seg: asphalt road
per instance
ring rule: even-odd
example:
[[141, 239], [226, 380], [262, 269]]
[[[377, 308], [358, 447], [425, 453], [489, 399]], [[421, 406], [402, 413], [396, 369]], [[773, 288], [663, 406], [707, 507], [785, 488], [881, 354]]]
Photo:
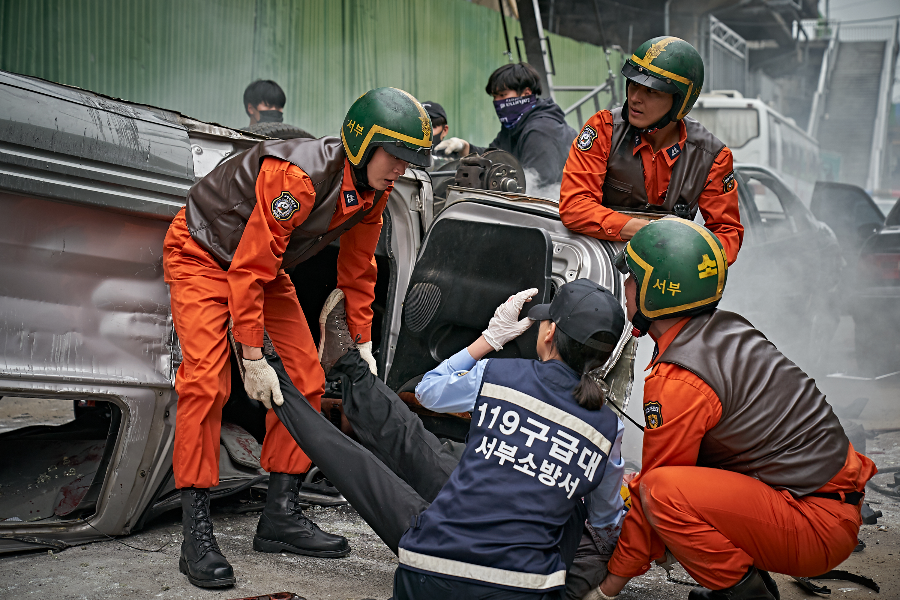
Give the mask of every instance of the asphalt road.
[[[348, 536], [354, 552], [346, 558], [332, 560], [253, 552], [251, 543], [259, 513], [236, 515], [214, 505], [213, 517], [220, 546], [235, 568], [238, 585], [225, 591], [202, 590], [193, 586], [177, 571], [181, 530], [178, 513], [171, 512], [150, 523], [146, 530], [117, 541], [106, 541], [75, 547], [56, 554], [42, 552], [0, 557], [0, 598], [83, 599], [160, 598], [235, 599], [288, 590], [310, 600], [339, 599], [390, 598], [396, 558], [350, 507], [310, 509], [309, 514], [324, 530]], [[863, 425], [868, 432], [865, 451], [881, 469], [900, 467], [900, 376], [859, 379], [852, 351], [852, 333], [843, 322], [823, 364], [824, 375], [817, 380], [836, 409], [847, 407], [860, 398], [866, 399], [859, 414], [846, 421]], [[853, 555], [839, 568], [875, 579], [882, 587], [880, 595], [850, 582], [820, 581], [831, 589], [831, 598], [867, 598], [900, 599], [900, 499], [869, 490], [867, 503], [884, 514], [875, 525], [864, 525], [859, 535], [867, 548]], [[632, 580], [621, 595], [621, 600], [687, 598], [690, 586], [667, 582], [664, 570], [654, 566], [646, 575]], [[66, 420], [67, 411], [36, 414], [34, 403], [9, 403], [0, 401], [0, 430], [43, 422], [56, 423]], [[642, 342], [637, 363], [638, 380], [629, 413], [641, 419], [639, 408], [641, 373], [653, 346]], [[816, 597], [802, 589], [790, 578], [775, 574], [784, 600]], [[627, 424], [626, 448], [632, 448], [630, 458], [639, 462], [639, 431]], [[883, 487], [893, 483], [893, 473], [878, 474], [873, 482]], [[683, 569], [676, 567], [675, 579], [690, 581]]]

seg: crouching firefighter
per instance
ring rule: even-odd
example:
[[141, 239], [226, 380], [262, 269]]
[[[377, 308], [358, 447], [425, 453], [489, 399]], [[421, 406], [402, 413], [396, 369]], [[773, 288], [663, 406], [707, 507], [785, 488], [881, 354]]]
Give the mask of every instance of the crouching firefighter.
[[701, 57], [690, 44], [676, 37], [655, 37], [641, 45], [623, 66], [622, 73], [626, 80], [626, 101], [623, 107], [598, 112], [589, 119], [572, 145], [565, 166], [560, 193], [560, 215], [564, 224], [571, 230], [604, 240], [626, 241], [650, 221], [628, 216], [622, 212], [650, 212], [693, 220], [699, 209], [708, 227], [724, 246], [729, 265], [735, 261], [742, 242], [743, 228], [739, 219], [738, 196], [731, 151], [701, 124], [688, 116], [701, 91], [704, 77], [704, 67]]
[[657, 345], [644, 388], [643, 405], [646, 427], [643, 443], [643, 469], [629, 485], [633, 505], [624, 520], [619, 542], [608, 564], [609, 573], [591, 598], [614, 598], [629, 579], [645, 572], [653, 561], [670, 552], [702, 587], [690, 591], [690, 600], [771, 600], [779, 595], [768, 570], [796, 577], [813, 577], [827, 572], [849, 556], [857, 544], [865, 484], [877, 472], [873, 462], [855, 451], [825, 397], [812, 380], [739, 314], [716, 309], [726, 283], [727, 260], [721, 243], [705, 229], [690, 221], [668, 218], [651, 223], [637, 232], [616, 259], [617, 268], [628, 275], [625, 292], [628, 315], [638, 334], [650, 333]]
[[[234, 572], [216, 543], [209, 512], [209, 488], [217, 485], [222, 408], [230, 395], [230, 368], [227, 329], [231, 318], [235, 340], [242, 346], [246, 393], [271, 409], [270, 398], [281, 398], [277, 375], [262, 357], [264, 327], [297, 388], [315, 409], [319, 410], [325, 379], [313, 340], [286, 269], [296, 266], [342, 236], [337, 265], [337, 283], [345, 293], [348, 328], [361, 354], [375, 373], [370, 334], [376, 272], [374, 253], [382, 225], [382, 214], [394, 182], [410, 164], [430, 166], [431, 125], [425, 110], [411, 95], [394, 88], [379, 88], [366, 93], [353, 104], [343, 121], [341, 136], [264, 142], [220, 165], [191, 188], [185, 208], [176, 216], [166, 236], [164, 250], [165, 280], [169, 284], [173, 317], [184, 357], [175, 381], [178, 400], [173, 460], [176, 485], [182, 492], [184, 537], [179, 568], [195, 586], [222, 587], [235, 584]], [[342, 557], [351, 551], [345, 538], [325, 533], [304, 516], [297, 503], [298, 477], [309, 469], [311, 463], [272, 410], [268, 412], [260, 465], [270, 473], [267, 501], [253, 541], [254, 549], [265, 552], [290, 552], [319, 557]]]

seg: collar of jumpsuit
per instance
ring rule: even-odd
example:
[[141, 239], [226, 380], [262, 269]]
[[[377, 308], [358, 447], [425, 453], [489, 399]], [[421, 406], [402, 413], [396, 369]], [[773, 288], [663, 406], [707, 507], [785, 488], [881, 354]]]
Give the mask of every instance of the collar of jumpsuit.
[[657, 339], [652, 333], [648, 334], [656, 341], [656, 346], [649, 364], [645, 367], [645, 371], [652, 369], [656, 364], [658, 358], [662, 355], [679, 333], [689, 321], [691, 317], [683, 317], [680, 321], [670, 328]]
[[352, 167], [349, 160], [345, 159], [344, 163], [344, 172], [341, 185], [341, 192], [338, 209], [336, 210], [332, 223], [332, 226], [344, 221], [346, 217], [353, 214], [358, 210], [365, 210], [372, 206], [376, 192], [374, 190], [364, 191], [360, 191], [355, 187], [352, 172]]
[[[645, 182], [647, 190], [647, 197], [651, 204], [662, 204], [665, 200], [673, 166], [683, 152], [687, 137], [686, 127], [682, 119], [678, 122], [679, 132], [679, 142], [668, 147], [654, 152], [652, 147], [646, 136], [638, 132], [634, 132], [633, 155], [640, 153], [645, 175]], [[662, 157], [659, 161], [656, 159], [661, 153]]]

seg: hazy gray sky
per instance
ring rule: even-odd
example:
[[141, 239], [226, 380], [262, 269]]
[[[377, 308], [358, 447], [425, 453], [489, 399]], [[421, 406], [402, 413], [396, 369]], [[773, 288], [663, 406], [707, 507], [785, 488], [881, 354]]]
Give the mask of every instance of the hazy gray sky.
[[[830, 18], [845, 20], [851, 20], [873, 18], [883, 18], [900, 15], [900, 1], [896, 0], [829, 0]], [[820, 0], [819, 5], [820, 13], [825, 14], [826, 10], [826, 0]]]

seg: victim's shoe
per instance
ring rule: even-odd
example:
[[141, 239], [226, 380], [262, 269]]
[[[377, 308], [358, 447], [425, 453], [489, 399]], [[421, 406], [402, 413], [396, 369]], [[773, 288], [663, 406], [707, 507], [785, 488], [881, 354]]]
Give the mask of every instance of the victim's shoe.
[[318, 356], [323, 369], [327, 375], [334, 363], [339, 359], [351, 348], [356, 347], [351, 335], [346, 321], [345, 302], [345, 297], [342, 290], [336, 287], [327, 298], [319, 317], [320, 333]]

